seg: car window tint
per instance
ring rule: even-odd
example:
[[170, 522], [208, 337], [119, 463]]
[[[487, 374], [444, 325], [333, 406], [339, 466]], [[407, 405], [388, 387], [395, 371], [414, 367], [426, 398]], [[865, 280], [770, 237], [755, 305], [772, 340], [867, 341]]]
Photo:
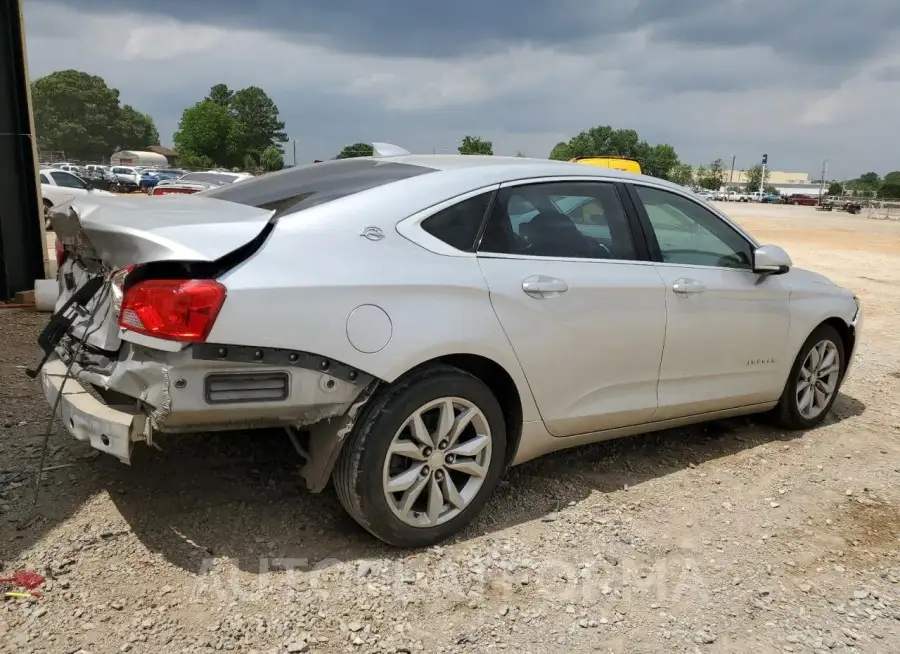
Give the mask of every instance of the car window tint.
[[58, 186], [62, 187], [83, 189], [85, 187], [83, 182], [77, 177], [71, 174], [61, 171], [56, 171], [49, 173]]
[[48, 177], [43, 173], [41, 173], [40, 176], [40, 180], [42, 184], [50, 184], [50, 181]]
[[634, 260], [636, 256], [630, 229], [616, 190], [612, 184], [601, 182], [553, 182], [512, 187], [499, 190], [479, 251], [528, 256]]
[[699, 265], [745, 269], [752, 269], [752, 249], [746, 239], [716, 215], [696, 202], [675, 193], [655, 188], [636, 185], [635, 189], [644, 207], [657, 240], [663, 262], [690, 265]]
[[366, 158], [354, 158], [302, 165], [270, 173], [234, 184], [203, 191], [201, 195], [276, 211], [279, 216], [293, 213], [383, 185], [435, 171], [435, 169], [423, 166]]
[[428, 233], [451, 246], [462, 251], [473, 251], [476, 239], [483, 220], [490, 204], [492, 193], [487, 192], [460, 202], [429, 217], [421, 223], [421, 227]]

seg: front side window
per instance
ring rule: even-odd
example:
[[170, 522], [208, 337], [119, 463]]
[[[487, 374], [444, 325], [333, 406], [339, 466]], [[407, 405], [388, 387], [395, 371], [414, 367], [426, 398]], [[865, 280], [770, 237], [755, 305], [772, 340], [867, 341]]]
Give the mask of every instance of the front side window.
[[505, 188], [499, 191], [479, 249], [483, 252], [553, 257], [634, 260], [636, 256], [630, 229], [616, 190], [610, 182], [552, 182]]
[[635, 185], [635, 189], [644, 207], [658, 244], [663, 263], [668, 263], [746, 269], [752, 269], [752, 246], [734, 229], [713, 213], [696, 202], [675, 193], [656, 188]]
[[50, 173], [54, 180], [57, 186], [71, 188], [84, 189], [85, 186], [84, 182], [74, 175], [61, 171], [55, 171]]
[[465, 200], [443, 210], [425, 219], [421, 224], [423, 230], [447, 244], [459, 250], [469, 252], [473, 251], [476, 239], [483, 220], [490, 204], [492, 192], [486, 192]]

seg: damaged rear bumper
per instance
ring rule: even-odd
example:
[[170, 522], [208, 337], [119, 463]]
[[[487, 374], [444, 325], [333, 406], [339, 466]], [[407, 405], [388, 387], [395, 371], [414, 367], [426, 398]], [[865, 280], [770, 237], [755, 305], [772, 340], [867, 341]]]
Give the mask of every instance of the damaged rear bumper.
[[351, 418], [351, 409], [369, 396], [374, 380], [372, 376], [320, 357], [265, 348], [242, 348], [231, 346], [193, 346], [174, 352], [160, 351], [125, 342], [116, 361], [94, 357], [92, 369], [73, 363], [67, 379], [71, 354], [61, 345], [42, 368], [40, 376], [45, 397], [52, 408], [59, 397], [58, 415], [67, 431], [78, 440], [89, 442], [92, 447], [130, 464], [133, 443], [142, 442], [154, 445], [154, 435], [285, 427], [317, 434], [310, 442], [306, 459], [329, 463], [332, 453], [322, 449], [323, 444], [341, 444], [344, 435], [338, 433], [344, 418]]
[[114, 456], [124, 463], [130, 463], [131, 447], [134, 440], [146, 440], [147, 416], [135, 410], [114, 407], [103, 403], [92, 395], [72, 376], [66, 379], [67, 365], [58, 358], [47, 362], [41, 370], [41, 381], [45, 397], [52, 408], [59, 398], [58, 414], [67, 431], [78, 440], [89, 442], [93, 448]]

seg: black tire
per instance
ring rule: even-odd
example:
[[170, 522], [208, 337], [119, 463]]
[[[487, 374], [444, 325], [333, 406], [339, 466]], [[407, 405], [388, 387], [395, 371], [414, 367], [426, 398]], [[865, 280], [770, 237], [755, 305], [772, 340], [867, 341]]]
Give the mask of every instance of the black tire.
[[[506, 427], [501, 407], [491, 390], [479, 379], [457, 368], [443, 365], [425, 368], [412, 372], [372, 398], [361, 414], [335, 465], [333, 481], [340, 502], [353, 519], [378, 539], [397, 547], [417, 548], [429, 546], [446, 539], [463, 529], [482, 509], [492, 494], [505, 469]], [[491, 433], [491, 456], [484, 482], [471, 503], [452, 519], [433, 527], [421, 528], [408, 525], [397, 517], [389, 506], [382, 489], [382, 472], [389, 447], [396, 433], [413, 413], [428, 402], [443, 397], [458, 397], [475, 404], [485, 416]]]
[[[834, 327], [824, 324], [816, 328], [803, 344], [792, 367], [784, 389], [778, 404], [772, 412], [771, 416], [776, 425], [786, 430], [804, 430], [811, 429], [822, 423], [830, 411], [838, 395], [846, 369], [846, 355], [842, 338]], [[806, 418], [800, 413], [797, 400], [797, 388], [799, 379], [800, 369], [813, 347], [824, 340], [830, 340], [836, 347], [839, 357], [838, 383], [835, 391], [823, 410], [816, 417]]]

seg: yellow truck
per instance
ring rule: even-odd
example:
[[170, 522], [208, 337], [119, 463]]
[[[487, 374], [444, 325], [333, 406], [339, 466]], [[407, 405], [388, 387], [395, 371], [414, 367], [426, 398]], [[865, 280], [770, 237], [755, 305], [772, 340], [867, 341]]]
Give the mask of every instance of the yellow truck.
[[637, 161], [620, 157], [578, 157], [570, 159], [570, 162], [574, 162], [589, 165], [608, 168], [638, 174], [642, 173], [640, 165]]

